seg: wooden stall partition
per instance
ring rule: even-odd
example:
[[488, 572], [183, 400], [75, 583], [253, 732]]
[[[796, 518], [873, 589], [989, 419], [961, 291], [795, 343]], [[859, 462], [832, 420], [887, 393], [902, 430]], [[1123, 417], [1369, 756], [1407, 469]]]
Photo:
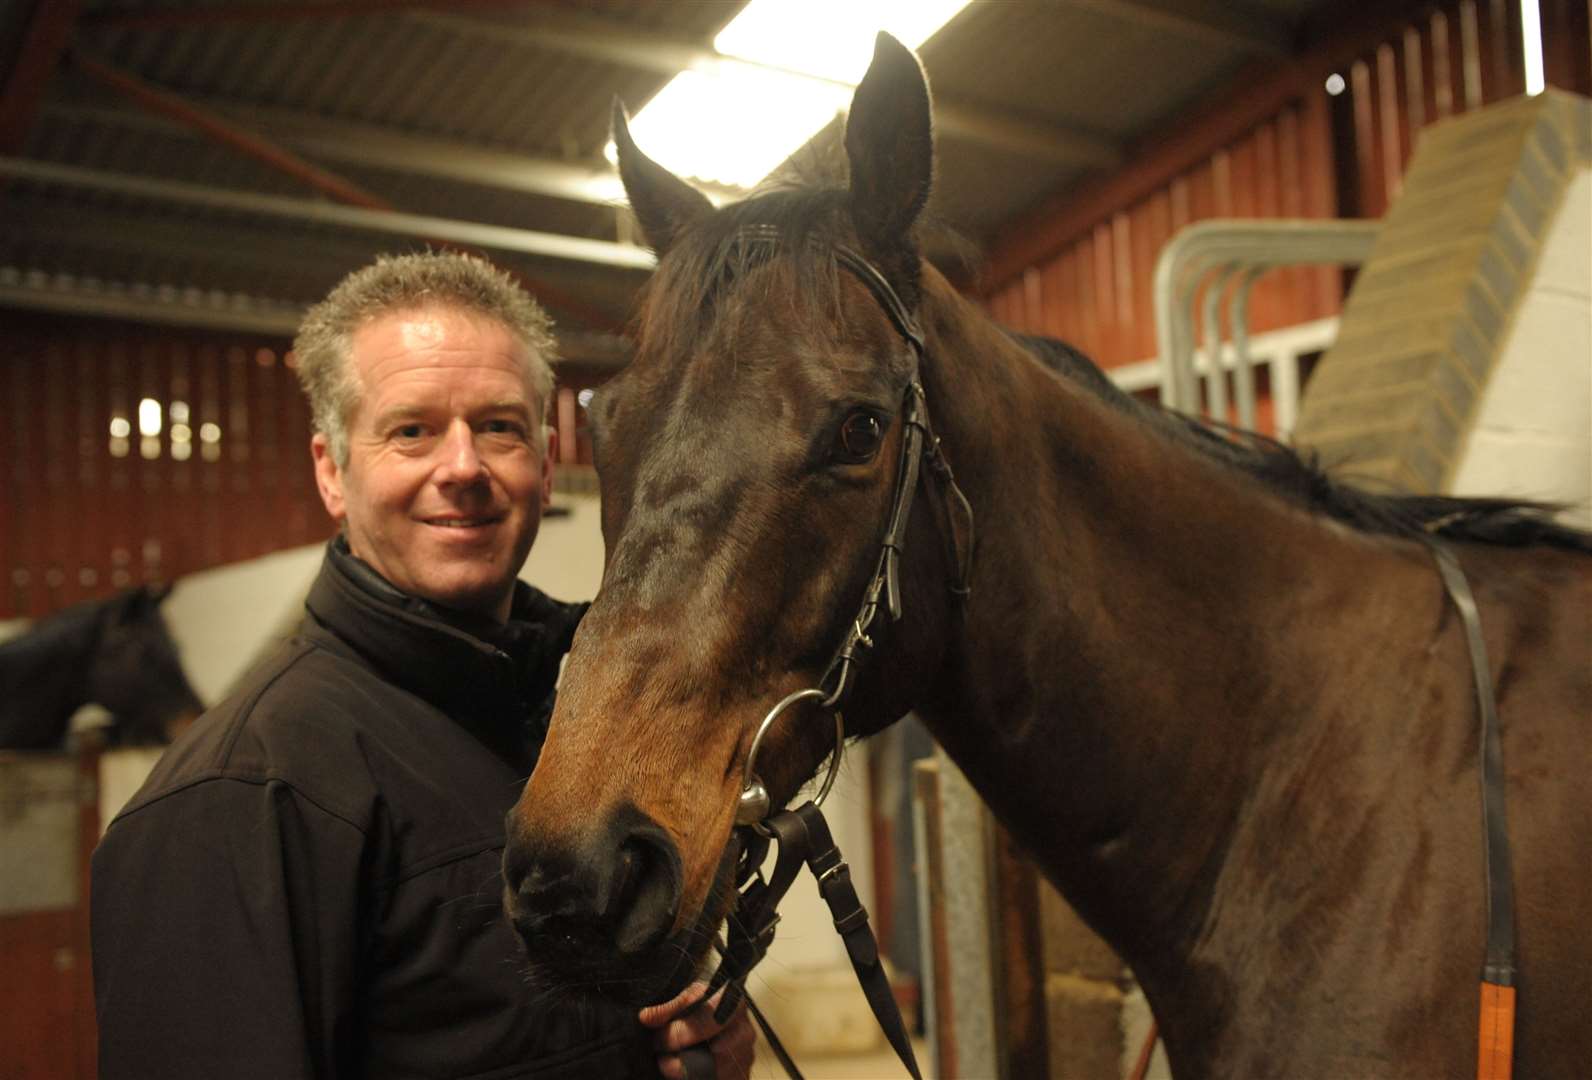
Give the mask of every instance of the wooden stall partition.
[[6, 976], [0, 980], [0, 1074], [7, 1080], [92, 1080], [97, 1074], [97, 1047], [89, 934], [89, 859], [99, 835], [98, 779], [99, 747], [91, 742], [74, 753], [0, 753], [0, 952]]

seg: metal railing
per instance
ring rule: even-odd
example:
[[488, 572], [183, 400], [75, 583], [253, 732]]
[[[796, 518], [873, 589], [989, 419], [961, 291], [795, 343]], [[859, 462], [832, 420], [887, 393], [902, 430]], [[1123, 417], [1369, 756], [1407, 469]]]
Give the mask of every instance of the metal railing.
[[[1161, 376], [1161, 400], [1164, 405], [1188, 413], [1204, 412], [1220, 419], [1228, 415], [1228, 369], [1231, 373], [1239, 426], [1253, 429], [1256, 421], [1255, 384], [1248, 329], [1248, 304], [1255, 281], [1272, 268], [1310, 264], [1358, 265], [1368, 258], [1380, 223], [1373, 220], [1222, 219], [1198, 222], [1179, 231], [1159, 254], [1154, 279], [1154, 305]], [[1196, 324], [1203, 328], [1204, 348], [1200, 350], [1206, 391], [1202, 399], [1196, 367]], [[1222, 300], [1227, 297], [1226, 322], [1233, 347], [1222, 349]]]

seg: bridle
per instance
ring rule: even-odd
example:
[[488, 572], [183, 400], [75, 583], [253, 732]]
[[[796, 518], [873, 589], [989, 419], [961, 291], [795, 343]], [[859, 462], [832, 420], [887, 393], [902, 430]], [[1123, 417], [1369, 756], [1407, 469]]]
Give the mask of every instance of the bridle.
[[[925, 467], [942, 488], [946, 516], [960, 512], [965, 540], [958, 541], [957, 522], [948, 520], [945, 531], [956, 578], [950, 591], [963, 603], [969, 594], [974, 532], [972, 507], [958, 486], [930, 421], [921, 373], [927, 349], [919, 323], [883, 274], [861, 254], [843, 246], [833, 250], [837, 264], [856, 277], [870, 292], [913, 353], [902, 411], [904, 433], [894, 490], [876, 564], [859, 607], [818, 685], [793, 692], [773, 706], [757, 728], [745, 763], [735, 825], [740, 847], [735, 880], [737, 900], [709, 993], [726, 988], [715, 1015], [724, 1023], [743, 997], [791, 1076], [800, 1075], [744, 989], [745, 977], [768, 950], [778, 918], [776, 908], [804, 863], [812, 869], [876, 1018], [912, 1077], [920, 1075], [864, 909], [819, 808], [832, 788], [843, 755], [845, 731], [841, 708], [855, 686], [858, 670], [875, 643], [871, 635], [882, 608], [893, 624], [903, 617], [900, 564], [915, 494]], [[803, 701], [833, 713], [835, 745], [818, 795], [798, 808], [770, 814], [770, 796], [755, 768], [765, 735], [781, 715]], [[777, 230], [768, 226], [748, 226], [736, 238], [743, 244], [776, 247], [782, 242]], [[775, 869], [766, 880], [760, 871], [771, 841], [779, 843]]]
[[[757, 826], [770, 810], [768, 794], [753, 767], [764, 735], [782, 713], [802, 701], [815, 700], [819, 707], [833, 712], [836, 718], [836, 748], [815, 805], [821, 805], [833, 783], [842, 754], [844, 734], [841, 706], [850, 693], [862, 658], [874, 644], [870, 632], [883, 604], [893, 624], [903, 615], [899, 569], [910, 513], [924, 464], [962, 514], [967, 535], [965, 543], [957, 542], [954, 524], [947, 531], [952, 563], [957, 569], [957, 580], [950, 591], [961, 600], [968, 597], [974, 534], [973, 514], [933, 431], [920, 374], [927, 348], [919, 324], [881, 272], [861, 255], [842, 246], [835, 251], [837, 263], [857, 277], [870, 291], [914, 354], [903, 407], [904, 440], [893, 495], [876, 566], [858, 610], [818, 686], [794, 692], [773, 707], [758, 727], [743, 770], [743, 787], [736, 819], [738, 825]], [[777, 233], [765, 226], [743, 229], [743, 238], [754, 242], [778, 243]]]

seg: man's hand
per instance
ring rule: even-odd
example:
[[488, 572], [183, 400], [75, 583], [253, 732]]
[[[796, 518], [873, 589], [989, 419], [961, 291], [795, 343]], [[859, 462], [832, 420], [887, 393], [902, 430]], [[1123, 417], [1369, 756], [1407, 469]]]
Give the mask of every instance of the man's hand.
[[643, 1025], [658, 1029], [654, 1040], [660, 1052], [658, 1060], [660, 1074], [669, 1080], [697, 1080], [688, 1074], [680, 1052], [695, 1047], [710, 1053], [714, 1067], [713, 1080], [748, 1080], [755, 1051], [755, 1034], [744, 1000], [736, 1009], [727, 1024], [721, 1026], [714, 1021], [713, 1013], [723, 990], [705, 1002], [706, 983], [698, 981], [691, 984], [670, 1001], [640, 1009], [639, 1018]]

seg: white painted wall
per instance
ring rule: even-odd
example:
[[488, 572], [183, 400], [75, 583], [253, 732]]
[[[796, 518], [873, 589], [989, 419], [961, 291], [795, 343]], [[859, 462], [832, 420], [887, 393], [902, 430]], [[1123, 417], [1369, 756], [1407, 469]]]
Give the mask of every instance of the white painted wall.
[[1592, 528], [1592, 169], [1584, 169], [1566, 185], [1561, 204], [1539, 256], [1537, 266], [1505, 339], [1502, 355], [1479, 400], [1477, 417], [1449, 487], [1455, 495], [1514, 495], [1572, 504], [1565, 520]]

